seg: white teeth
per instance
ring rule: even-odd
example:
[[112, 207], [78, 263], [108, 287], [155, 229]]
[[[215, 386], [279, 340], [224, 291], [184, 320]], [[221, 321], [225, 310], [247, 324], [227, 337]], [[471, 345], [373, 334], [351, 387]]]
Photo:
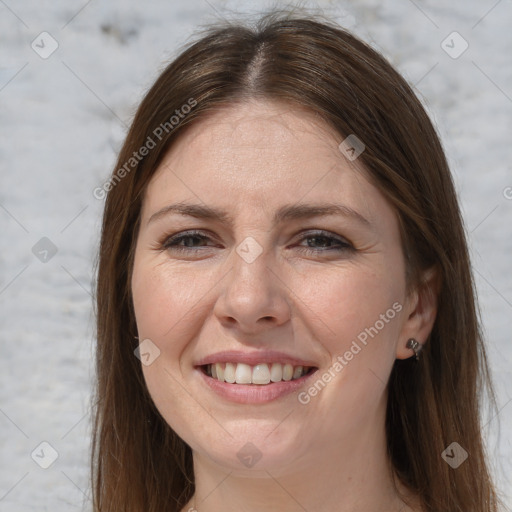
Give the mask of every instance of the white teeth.
[[283, 373], [283, 369], [281, 364], [277, 363], [273, 363], [270, 372], [270, 380], [273, 382], [278, 382], [282, 380]]
[[217, 363], [211, 366], [214, 366], [216, 370], [217, 378], [220, 381], [224, 381], [224, 369], [222, 365], [223, 364]]
[[226, 363], [224, 373], [224, 378], [225, 382], [232, 383], [234, 383], [236, 379], [235, 374], [235, 365], [231, 363]]
[[289, 381], [292, 379], [293, 375], [293, 366], [290, 364], [285, 364], [283, 368], [283, 380], [288, 381]]
[[259, 364], [254, 367], [252, 373], [252, 384], [261, 384], [259, 385], [269, 384], [271, 379], [270, 376], [270, 372], [267, 364]]
[[251, 368], [248, 364], [238, 363], [236, 367], [235, 380], [237, 384], [251, 384], [252, 374]]
[[233, 384], [248, 384], [265, 385], [274, 382], [289, 381], [299, 378], [304, 375], [309, 371], [310, 367], [296, 366], [289, 364], [272, 363], [271, 365], [263, 363], [255, 365], [254, 367], [244, 363], [214, 363], [206, 366], [206, 374], [222, 382], [227, 382]]

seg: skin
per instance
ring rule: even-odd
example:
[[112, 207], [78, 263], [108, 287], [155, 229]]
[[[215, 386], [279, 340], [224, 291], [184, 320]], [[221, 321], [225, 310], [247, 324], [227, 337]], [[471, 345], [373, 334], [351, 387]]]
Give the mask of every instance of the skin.
[[[414, 356], [405, 343], [412, 337], [424, 344], [434, 322], [436, 301], [422, 288], [407, 290], [399, 229], [395, 212], [358, 163], [347, 160], [337, 147], [343, 138], [307, 111], [270, 101], [250, 101], [219, 110], [191, 127], [170, 149], [150, 182], [144, 198], [132, 277], [132, 289], [139, 339], [149, 338], [160, 350], [160, 356], [142, 369], [149, 391], [164, 419], [192, 449], [197, 493], [183, 510], [211, 511], [381, 511], [420, 510], [417, 499], [396, 482], [399, 491], [410, 498], [410, 508], [398, 497], [385, 448], [386, 385], [395, 359]], [[325, 387], [305, 405], [298, 401], [296, 392], [263, 405], [229, 403], [206, 386], [194, 366], [198, 359], [216, 351], [274, 349], [315, 361], [320, 377], [346, 352], [364, 329], [374, 325], [397, 302], [401, 308]], [[358, 212], [369, 224], [345, 215], [318, 216], [273, 224], [273, 215], [283, 204], [339, 203]], [[227, 210], [234, 219], [232, 227], [220, 221], [170, 214], [148, 221], [154, 213], [175, 202], [197, 203]], [[189, 239], [179, 244], [183, 250], [162, 247], [162, 240], [190, 229], [200, 230], [209, 240]], [[264, 251], [249, 264], [235, 250], [248, 237], [255, 239]], [[236, 456], [248, 441], [262, 454], [259, 462], [247, 469]], [[353, 248], [338, 250], [339, 242], [313, 238], [318, 229], [350, 243]]]

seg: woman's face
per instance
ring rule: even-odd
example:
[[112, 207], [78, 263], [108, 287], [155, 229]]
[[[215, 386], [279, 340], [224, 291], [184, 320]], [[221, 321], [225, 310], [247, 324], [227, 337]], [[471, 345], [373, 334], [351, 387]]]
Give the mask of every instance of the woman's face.
[[405, 270], [397, 218], [382, 194], [366, 178], [356, 159], [351, 162], [338, 147], [343, 140], [309, 113], [271, 102], [249, 102], [224, 109], [192, 126], [171, 148], [149, 184], [143, 205], [132, 279], [133, 300], [141, 348], [144, 377], [155, 405], [168, 423], [194, 451], [194, 456], [229, 470], [272, 469], [274, 475], [320, 463], [335, 445], [342, 455], [373, 438], [383, 440], [387, 381], [395, 359], [413, 355], [404, 346], [409, 336]]

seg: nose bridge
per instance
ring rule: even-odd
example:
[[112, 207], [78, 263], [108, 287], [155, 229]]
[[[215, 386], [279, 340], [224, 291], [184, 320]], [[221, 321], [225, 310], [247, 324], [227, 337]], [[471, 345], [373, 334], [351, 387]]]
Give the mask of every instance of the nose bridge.
[[[247, 236], [241, 243], [237, 245], [235, 252], [246, 264], [250, 265], [256, 261], [257, 259], [261, 260], [260, 256], [265, 252], [264, 247], [260, 243], [262, 240], [262, 236], [259, 243], [255, 238], [251, 236]], [[267, 255], [269, 252], [267, 248]]]
[[253, 294], [261, 300], [274, 293], [273, 288], [275, 288], [270, 278], [274, 260], [272, 248], [268, 245], [268, 241], [263, 241], [263, 235], [258, 237], [262, 244], [254, 236], [248, 236], [235, 247], [235, 251], [232, 255], [233, 261], [233, 267], [230, 285], [236, 292], [246, 296], [254, 301]]
[[[215, 309], [218, 316], [225, 319], [230, 317], [231, 321], [236, 320], [244, 329], [252, 330], [261, 318], [272, 319], [274, 323], [280, 324], [289, 317], [289, 306], [285, 287], [277, 275], [276, 261], [271, 247], [263, 246], [254, 236], [248, 236], [237, 245], [231, 255], [232, 261], [232, 266]], [[263, 234], [259, 240], [263, 241]]]

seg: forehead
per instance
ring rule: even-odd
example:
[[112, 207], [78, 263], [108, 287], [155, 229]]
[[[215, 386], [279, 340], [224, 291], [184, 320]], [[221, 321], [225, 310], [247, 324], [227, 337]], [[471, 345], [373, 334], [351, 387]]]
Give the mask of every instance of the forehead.
[[225, 141], [229, 140], [236, 147], [242, 149], [252, 149], [256, 148], [266, 151], [271, 151], [274, 147], [293, 145], [304, 139], [308, 139], [319, 147], [331, 147], [338, 137], [316, 114], [302, 107], [274, 101], [249, 100], [243, 103], [236, 103], [210, 113], [197, 124], [191, 132], [189, 142], [196, 138], [198, 144], [215, 143], [220, 140]]
[[199, 120], [178, 138], [165, 156], [148, 186], [144, 207], [144, 216], [172, 201], [189, 200], [239, 209], [250, 208], [276, 208], [286, 203], [330, 201], [335, 202], [342, 200], [349, 206], [358, 207], [361, 214], [371, 217], [367, 199], [377, 200], [380, 194], [365, 177], [365, 173], [357, 161], [350, 162], [341, 153], [338, 147], [343, 138], [310, 111], [280, 103], [252, 101], [223, 108]]

